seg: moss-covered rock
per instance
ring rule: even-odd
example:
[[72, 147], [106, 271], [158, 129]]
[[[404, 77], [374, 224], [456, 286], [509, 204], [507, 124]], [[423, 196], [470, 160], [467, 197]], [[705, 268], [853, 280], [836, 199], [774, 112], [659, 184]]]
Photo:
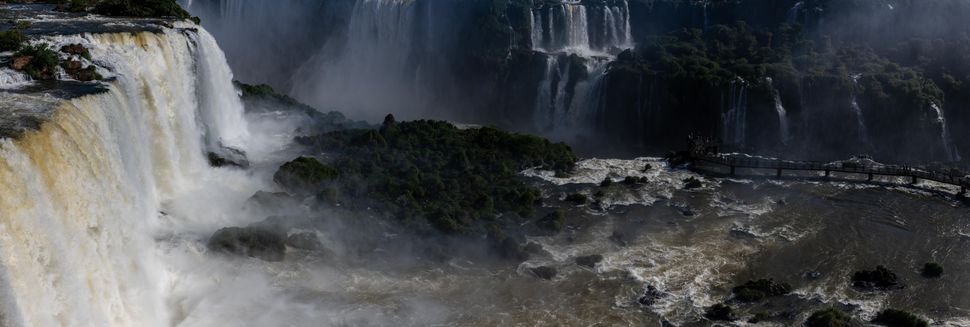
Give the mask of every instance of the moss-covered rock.
[[749, 281], [742, 285], [737, 286], [732, 289], [732, 291], [735, 295], [736, 299], [742, 302], [757, 302], [769, 297], [785, 295], [791, 292], [791, 286], [786, 283], [778, 283], [771, 279], [760, 279], [755, 281]]
[[880, 312], [872, 321], [874, 324], [892, 327], [925, 327], [929, 326], [927, 321], [914, 314], [905, 311], [894, 309], [887, 309]]
[[898, 286], [898, 276], [883, 266], [877, 266], [876, 269], [871, 271], [865, 270], [855, 272], [852, 277], [852, 285], [857, 288], [864, 289], [883, 289], [892, 288]]
[[546, 266], [542, 266], [538, 267], [532, 268], [530, 270], [536, 277], [547, 280], [551, 280], [558, 275], [558, 270], [552, 267]]
[[35, 80], [51, 80], [55, 78], [59, 61], [57, 53], [50, 48], [48, 44], [41, 43], [36, 45], [26, 46], [23, 47], [13, 55], [13, 60], [9, 63], [12, 69], [23, 71]]
[[854, 323], [852, 317], [842, 310], [835, 308], [831, 308], [823, 310], [816, 311], [809, 317], [805, 323], [805, 327], [841, 327], [858, 326], [858, 324]]
[[718, 303], [706, 309], [704, 315], [705, 318], [715, 321], [733, 321], [737, 320], [737, 316], [734, 312], [733, 308], [725, 304]]

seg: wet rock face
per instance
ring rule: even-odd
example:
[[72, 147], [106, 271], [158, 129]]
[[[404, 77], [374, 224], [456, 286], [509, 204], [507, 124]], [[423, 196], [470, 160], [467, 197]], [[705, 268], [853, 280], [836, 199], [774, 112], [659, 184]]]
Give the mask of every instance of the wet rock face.
[[546, 266], [531, 268], [531, 271], [536, 277], [547, 280], [551, 280], [557, 276], [558, 272], [555, 268]]
[[289, 236], [286, 241], [286, 245], [298, 249], [314, 251], [322, 249], [322, 245], [319, 239], [315, 233], [311, 232], [305, 232], [301, 233], [297, 233]]
[[219, 230], [211, 236], [207, 246], [210, 250], [234, 255], [254, 257], [266, 261], [282, 261], [285, 255], [286, 243], [283, 234], [268, 230], [259, 228], [247, 227], [227, 227]]
[[575, 260], [578, 265], [589, 268], [595, 268], [596, 265], [604, 259], [602, 255], [592, 255], [577, 257]]
[[18, 71], [23, 70], [30, 64], [33, 59], [33, 56], [18, 56], [20, 57], [15, 57], [10, 61], [9, 66], [10, 68]]
[[667, 296], [667, 293], [664, 292], [651, 285], [650, 284], [644, 294], [644, 295], [638, 298], [638, 303], [646, 306], [650, 306], [654, 304], [659, 300]]

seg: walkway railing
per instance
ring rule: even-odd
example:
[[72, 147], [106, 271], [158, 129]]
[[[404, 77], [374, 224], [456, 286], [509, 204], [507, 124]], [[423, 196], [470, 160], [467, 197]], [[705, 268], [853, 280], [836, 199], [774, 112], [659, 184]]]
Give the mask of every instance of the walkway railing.
[[965, 194], [970, 184], [970, 178], [963, 174], [958, 173], [937, 171], [928, 169], [903, 165], [866, 165], [849, 162], [826, 163], [803, 161], [794, 161], [749, 157], [734, 157], [710, 154], [704, 155], [694, 155], [689, 158], [696, 163], [703, 162], [730, 167], [730, 175], [735, 175], [737, 169], [767, 169], [776, 171], [776, 177], [781, 177], [784, 171], [814, 171], [825, 172], [825, 176], [829, 177], [832, 172], [863, 174], [868, 175], [868, 180], [872, 181], [875, 176], [910, 177], [914, 184], [920, 179], [957, 186], [961, 188], [960, 194]]

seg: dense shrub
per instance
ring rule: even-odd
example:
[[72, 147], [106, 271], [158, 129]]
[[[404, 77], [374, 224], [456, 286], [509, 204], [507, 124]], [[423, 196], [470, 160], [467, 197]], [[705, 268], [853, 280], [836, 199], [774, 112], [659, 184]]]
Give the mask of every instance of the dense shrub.
[[16, 51], [20, 49], [22, 44], [26, 41], [26, 38], [19, 29], [14, 28], [4, 32], [0, 32], [0, 51]]
[[297, 191], [317, 191], [321, 189], [325, 183], [333, 180], [337, 178], [339, 173], [335, 168], [321, 163], [316, 159], [307, 157], [300, 157], [282, 165], [274, 175], [274, 181], [280, 185], [290, 190]]
[[21, 69], [32, 78], [36, 80], [48, 80], [56, 78], [56, 71], [59, 61], [57, 53], [44, 43], [31, 46], [25, 46], [14, 54], [14, 61], [18, 58], [29, 58], [29, 62]]
[[513, 213], [520, 217], [532, 217], [535, 205], [541, 201], [540, 191], [525, 184], [517, 173], [524, 169], [534, 167], [549, 169], [561, 174], [571, 171], [577, 160], [569, 146], [532, 136], [504, 132], [490, 127], [462, 130], [446, 122], [424, 120], [398, 123], [389, 115], [380, 129], [346, 130], [299, 138], [298, 142], [314, 150], [333, 153], [337, 156], [331, 164], [340, 174], [338, 181], [339, 192], [346, 203], [375, 208], [393, 215], [408, 225], [420, 228], [425, 226], [452, 233], [466, 233], [483, 228], [481, 223], [495, 220], [498, 214]]

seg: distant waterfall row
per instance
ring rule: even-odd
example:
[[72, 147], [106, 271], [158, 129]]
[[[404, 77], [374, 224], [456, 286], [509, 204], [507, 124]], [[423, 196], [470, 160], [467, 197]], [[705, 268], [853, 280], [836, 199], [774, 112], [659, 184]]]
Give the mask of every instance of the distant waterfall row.
[[573, 2], [567, 2], [557, 5], [549, 5], [533, 10], [530, 18], [531, 32], [531, 41], [535, 50], [546, 52], [566, 52], [587, 54], [592, 53], [604, 53], [619, 49], [632, 47], [633, 39], [631, 34], [630, 11], [625, 0], [621, 6], [589, 6]]

